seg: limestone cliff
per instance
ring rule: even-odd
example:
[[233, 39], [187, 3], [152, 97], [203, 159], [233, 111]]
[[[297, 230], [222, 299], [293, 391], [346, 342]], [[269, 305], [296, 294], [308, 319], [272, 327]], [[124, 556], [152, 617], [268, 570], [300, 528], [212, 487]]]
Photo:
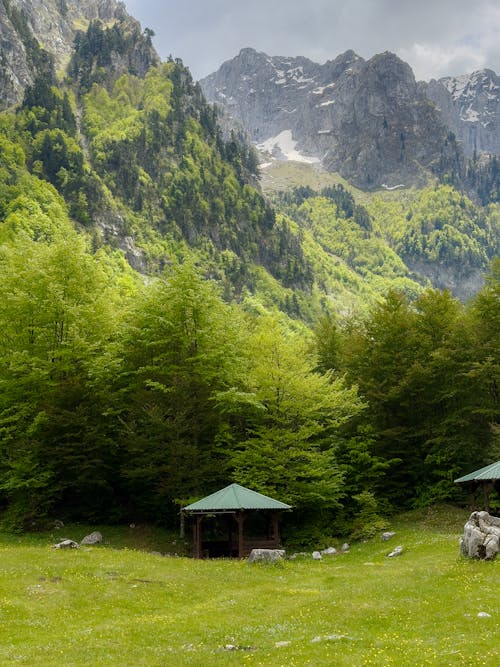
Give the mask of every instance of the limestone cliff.
[[[0, 0], [0, 89], [2, 93], [0, 97], [0, 109], [6, 108], [19, 102], [22, 98], [25, 87], [32, 83], [41, 66], [42, 54], [51, 59], [57, 72], [62, 73], [69, 60], [73, 47], [75, 35], [78, 30], [86, 30], [90, 21], [98, 19], [105, 25], [111, 25], [116, 22], [126, 23], [140, 33], [140, 24], [127, 14], [124, 3], [112, 0]], [[150, 54], [145, 59], [148, 65], [157, 57], [149, 43]]]
[[244, 48], [236, 58], [223, 64], [218, 71], [200, 82], [208, 99], [219, 104], [242, 123], [257, 144], [278, 156], [319, 162], [329, 170], [338, 172], [355, 184], [364, 188], [423, 183], [428, 170], [435, 168], [450, 149], [449, 131], [441, 121], [439, 112], [419, 88], [410, 67], [393, 54], [385, 52], [366, 61], [350, 51], [321, 66], [305, 58], [272, 57]]

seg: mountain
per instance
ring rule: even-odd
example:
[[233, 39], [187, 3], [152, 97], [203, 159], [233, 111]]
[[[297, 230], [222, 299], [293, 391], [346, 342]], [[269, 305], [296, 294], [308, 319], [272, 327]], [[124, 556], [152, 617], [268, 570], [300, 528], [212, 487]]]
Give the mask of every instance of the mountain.
[[[0, 51], [9, 106], [2, 114], [0, 170], [0, 232], [7, 237], [21, 223], [37, 239], [54, 210], [66, 210], [78, 231], [90, 240], [92, 248], [121, 253], [140, 274], [155, 275], [179, 259], [191, 258], [222, 286], [226, 299], [241, 299], [250, 294], [268, 306], [278, 307], [294, 317], [311, 322], [327, 307], [344, 313], [366, 308], [388, 289], [401, 290], [414, 297], [430, 282], [464, 298], [477, 290], [496, 247], [497, 209], [482, 210], [473, 202], [446, 188], [417, 195], [404, 191], [404, 199], [367, 202], [362, 192], [341, 189], [292, 193], [290, 200], [265, 198], [258, 185], [258, 158], [236, 123], [207, 103], [200, 86], [178, 58], [161, 63], [151, 43], [152, 33], [127, 14], [122, 3], [106, 0], [92, 2], [1, 0]], [[430, 170], [454, 169], [460, 152], [448, 129], [440, 122], [435, 104], [425, 98], [407, 65], [388, 52], [366, 62], [351, 51], [321, 66], [305, 58], [272, 58], [247, 49], [203, 84], [208, 92], [239, 113], [249, 135], [269, 152], [323, 165], [365, 188], [399, 189], [402, 184], [425, 183]], [[46, 207], [57, 196], [57, 207]]]
[[319, 163], [328, 170], [338, 172], [356, 186], [367, 189], [424, 183], [429, 170], [439, 171], [441, 162], [451, 163], [456, 159], [457, 147], [434, 104], [428, 99], [417, 84], [410, 67], [393, 54], [386, 52], [365, 61], [350, 50], [321, 66], [305, 58], [271, 57], [250, 49], [244, 49], [233, 59], [223, 64], [220, 69], [200, 82], [207, 99], [218, 104], [243, 124], [254, 142], [273, 155]]
[[437, 105], [444, 123], [455, 133], [466, 155], [470, 157], [484, 153], [500, 156], [500, 78], [491, 70], [485, 69], [457, 77], [447, 77], [420, 84], [422, 91]]

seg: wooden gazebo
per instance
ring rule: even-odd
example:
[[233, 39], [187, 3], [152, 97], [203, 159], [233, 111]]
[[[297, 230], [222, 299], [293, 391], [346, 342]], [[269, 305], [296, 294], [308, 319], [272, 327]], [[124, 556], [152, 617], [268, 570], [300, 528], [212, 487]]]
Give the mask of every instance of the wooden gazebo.
[[456, 479], [455, 483], [464, 484], [465, 488], [469, 488], [471, 499], [471, 510], [475, 511], [475, 493], [478, 487], [483, 486], [484, 509], [490, 513], [490, 501], [489, 494], [492, 489], [500, 490], [500, 460], [494, 463]]
[[[209, 518], [226, 518], [227, 541], [224, 539], [223, 550], [219, 550], [218, 555], [234, 556], [242, 558], [248, 555], [253, 548], [280, 548], [280, 539], [278, 517], [280, 512], [290, 510], [291, 506], [237, 484], [232, 484], [194, 503], [182, 508], [182, 514], [193, 517], [193, 552], [194, 558], [200, 558], [211, 555], [209, 543], [204, 543], [203, 536], [203, 522]], [[257, 513], [265, 520], [260, 522], [264, 527], [264, 534], [255, 537], [250, 535], [245, 529], [245, 524], [249, 518]], [[235, 539], [233, 541], [233, 528], [236, 529]]]

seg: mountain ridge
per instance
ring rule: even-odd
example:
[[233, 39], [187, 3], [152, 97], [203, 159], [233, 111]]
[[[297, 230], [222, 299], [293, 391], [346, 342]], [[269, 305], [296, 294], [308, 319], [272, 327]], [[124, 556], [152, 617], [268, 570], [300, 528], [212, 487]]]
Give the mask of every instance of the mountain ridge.
[[463, 180], [466, 175], [466, 159], [483, 153], [500, 155], [500, 79], [489, 69], [458, 77], [446, 77], [428, 82], [417, 82], [409, 65], [390, 52], [380, 53], [365, 61], [351, 50], [321, 65], [302, 57], [269, 56], [246, 47], [236, 56], [200, 82], [208, 100], [219, 105], [245, 128], [254, 142], [283, 160], [287, 156], [280, 153], [283, 132], [289, 132], [288, 142], [293, 141], [295, 158], [318, 163], [329, 171], [336, 171], [360, 188], [371, 189], [401, 184], [422, 186], [432, 174], [442, 175], [451, 171], [455, 180]]

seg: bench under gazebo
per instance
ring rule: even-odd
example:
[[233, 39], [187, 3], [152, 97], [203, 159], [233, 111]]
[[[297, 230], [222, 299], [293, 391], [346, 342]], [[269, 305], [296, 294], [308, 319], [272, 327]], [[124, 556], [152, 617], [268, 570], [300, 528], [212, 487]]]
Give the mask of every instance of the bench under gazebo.
[[[234, 483], [194, 503], [182, 508], [182, 514], [193, 517], [193, 558], [209, 557], [214, 555], [243, 558], [248, 555], [253, 548], [275, 549], [280, 547], [280, 538], [278, 517], [280, 512], [293, 509], [289, 505]], [[211, 542], [203, 539], [203, 530], [209, 519], [213, 522], [222, 520], [225, 535], [224, 539]]]
[[483, 489], [484, 509], [490, 513], [490, 501], [489, 494], [492, 489], [496, 489], [500, 496], [500, 461], [496, 462], [456, 479], [455, 483], [463, 484], [465, 488], [469, 490], [471, 499], [471, 510], [475, 512], [475, 493], [481, 485]]

